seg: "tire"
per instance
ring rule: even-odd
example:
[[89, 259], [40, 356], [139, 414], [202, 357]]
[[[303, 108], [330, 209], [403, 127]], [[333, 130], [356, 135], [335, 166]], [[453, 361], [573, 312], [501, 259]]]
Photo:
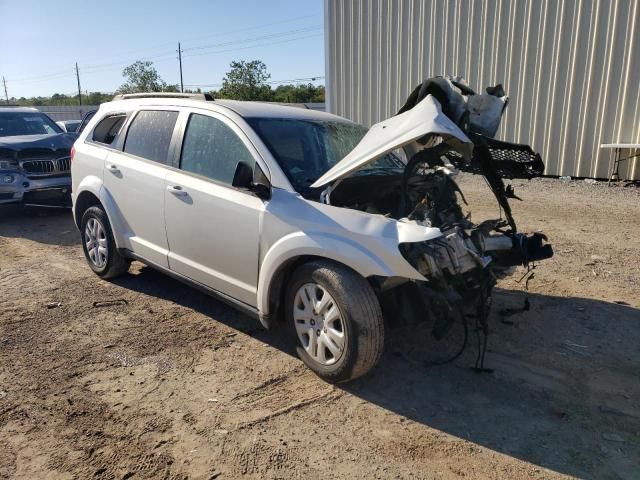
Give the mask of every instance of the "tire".
[[[328, 261], [319, 260], [302, 265], [293, 274], [289, 280], [286, 295], [286, 321], [290, 326], [297, 345], [297, 353], [306, 365], [324, 380], [333, 383], [347, 382], [366, 374], [376, 365], [382, 354], [384, 343], [384, 323], [379, 302], [368, 281], [347, 267]], [[312, 339], [313, 331], [317, 336]]]
[[[88, 263], [91, 269], [100, 277], [104, 279], [114, 278], [127, 272], [129, 268], [131, 261], [121, 255], [116, 246], [110, 224], [107, 216], [101, 206], [92, 206], [86, 210], [83, 214], [81, 222], [81, 234], [83, 250]], [[94, 234], [92, 239], [91, 232]]]

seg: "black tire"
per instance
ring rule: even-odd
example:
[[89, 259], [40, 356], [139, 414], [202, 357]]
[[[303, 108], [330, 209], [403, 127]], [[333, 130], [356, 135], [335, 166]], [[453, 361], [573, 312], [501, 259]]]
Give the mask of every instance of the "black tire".
[[[81, 231], [82, 245], [85, 256], [90, 267], [98, 276], [104, 279], [110, 279], [122, 275], [128, 271], [131, 261], [121, 255], [116, 246], [108, 217], [101, 206], [91, 206], [83, 213], [81, 223]], [[105, 235], [107, 247], [106, 260], [103, 265], [97, 265], [90, 256], [87, 246], [88, 241], [87, 230], [87, 225], [93, 218], [103, 227]]]
[[[297, 346], [297, 353], [307, 366], [323, 379], [332, 383], [347, 382], [366, 374], [376, 365], [382, 355], [384, 344], [384, 323], [379, 301], [367, 280], [349, 268], [330, 261], [318, 260], [300, 266], [293, 274], [288, 283], [286, 295], [286, 321], [291, 330]], [[343, 351], [335, 363], [329, 365], [325, 365], [313, 359], [303, 347], [302, 341], [298, 336], [294, 322], [294, 303], [298, 290], [308, 283], [316, 283], [330, 294], [339, 310], [346, 337]]]

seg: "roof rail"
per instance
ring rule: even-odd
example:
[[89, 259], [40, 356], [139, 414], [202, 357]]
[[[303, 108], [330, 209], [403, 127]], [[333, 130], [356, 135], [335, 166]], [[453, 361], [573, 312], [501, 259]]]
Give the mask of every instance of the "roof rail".
[[117, 94], [113, 97], [112, 101], [116, 101], [129, 99], [152, 98], [180, 98], [207, 101], [212, 101], [214, 100], [212, 96], [208, 94], [202, 93], [155, 92], [150, 92], [148, 93]]

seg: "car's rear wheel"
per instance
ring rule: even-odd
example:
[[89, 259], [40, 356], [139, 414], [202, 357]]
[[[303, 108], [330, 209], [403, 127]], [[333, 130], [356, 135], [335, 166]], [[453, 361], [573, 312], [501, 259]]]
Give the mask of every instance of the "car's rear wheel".
[[92, 206], [85, 211], [82, 217], [81, 226], [81, 231], [83, 250], [88, 263], [92, 270], [99, 276], [106, 279], [116, 277], [128, 271], [130, 264], [130, 260], [122, 256], [118, 250], [115, 243], [108, 218], [103, 209], [99, 206]]
[[344, 266], [328, 261], [315, 261], [303, 265], [296, 270], [290, 279], [287, 292], [286, 305], [287, 322], [292, 326], [293, 333], [297, 341], [297, 352], [306, 365], [321, 377], [330, 382], [347, 382], [365, 374], [374, 367], [379, 360], [383, 350], [384, 340], [384, 323], [378, 299], [367, 281], [355, 272]]

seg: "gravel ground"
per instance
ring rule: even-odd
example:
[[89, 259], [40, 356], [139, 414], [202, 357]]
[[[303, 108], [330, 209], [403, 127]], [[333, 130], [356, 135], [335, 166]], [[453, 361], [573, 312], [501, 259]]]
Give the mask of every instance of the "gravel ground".
[[[514, 325], [504, 324], [496, 311], [523, 304], [520, 274], [500, 282], [494, 301], [487, 365], [496, 369], [493, 374], [477, 374], [468, 369], [475, 357], [475, 343], [452, 365], [424, 367], [432, 343], [418, 328], [391, 330], [382, 362], [370, 375], [344, 387], [324, 384], [300, 363], [282, 332], [264, 332], [256, 322], [210, 298], [135, 262], [129, 275], [111, 282], [100, 281], [86, 265], [69, 212], [1, 207], [0, 211], [0, 478], [131, 478], [380, 479], [537, 478], [640, 478], [640, 189], [540, 179], [514, 185], [523, 202], [513, 202], [520, 230], [545, 231], [554, 245], [556, 257], [540, 264], [529, 286], [531, 310], [510, 317]], [[464, 175], [459, 179], [475, 220], [496, 216], [497, 206], [481, 179]], [[93, 301], [118, 300], [96, 308]]]

